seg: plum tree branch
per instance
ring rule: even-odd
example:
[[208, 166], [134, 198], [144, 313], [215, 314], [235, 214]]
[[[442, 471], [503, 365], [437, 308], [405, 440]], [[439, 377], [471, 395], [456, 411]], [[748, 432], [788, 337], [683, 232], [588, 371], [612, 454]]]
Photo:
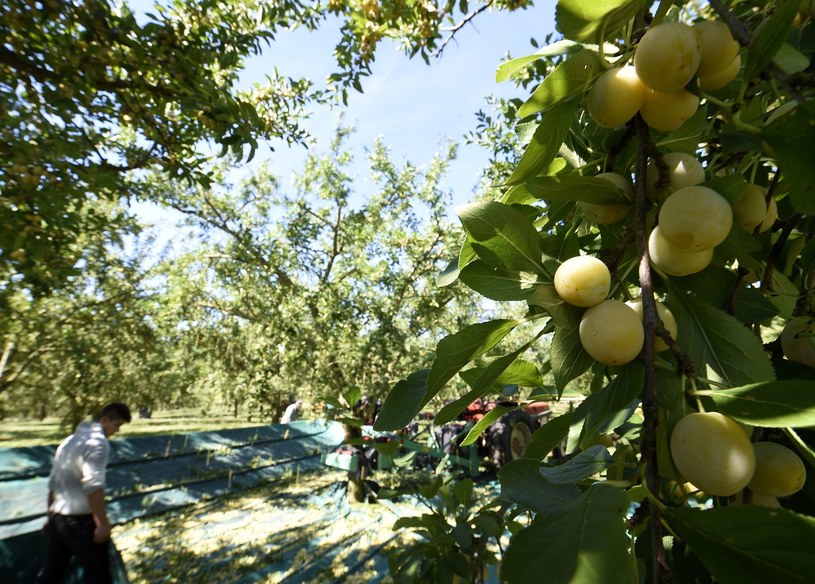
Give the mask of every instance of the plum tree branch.
[[[710, 0], [709, 4], [720, 17], [729, 27], [734, 38], [742, 47], [750, 47], [754, 39], [750, 32], [749, 28], [726, 7], [721, 0]], [[771, 62], [767, 67], [765, 71], [775, 78], [794, 99], [800, 103], [804, 101], [803, 97], [795, 86], [789, 81], [789, 76], [780, 69], [776, 64]]]
[[[655, 332], [658, 321], [648, 247], [646, 176], [648, 155], [649, 131], [641, 116], [637, 115], [635, 120], [638, 143], [635, 176], [635, 235], [637, 252], [640, 259], [639, 268], [639, 277], [643, 307], [643, 315], [645, 338], [642, 358], [645, 366], [645, 380], [642, 396], [642, 405], [644, 420], [641, 438], [641, 460], [644, 465], [646, 488], [652, 493], [658, 493], [659, 479], [656, 438], [656, 429], [658, 422], [658, 405], [656, 395], [655, 352], [654, 348]], [[653, 580], [655, 584], [668, 581], [670, 577], [670, 569], [668, 565], [662, 540], [662, 527], [660, 510], [657, 505], [650, 504], [648, 508], [650, 518], [651, 540], [653, 560]]]
[[752, 43], [752, 39], [749, 28], [727, 9], [720, 0], [710, 0], [709, 4], [728, 26], [732, 33], [735, 40], [741, 45], [748, 48]]

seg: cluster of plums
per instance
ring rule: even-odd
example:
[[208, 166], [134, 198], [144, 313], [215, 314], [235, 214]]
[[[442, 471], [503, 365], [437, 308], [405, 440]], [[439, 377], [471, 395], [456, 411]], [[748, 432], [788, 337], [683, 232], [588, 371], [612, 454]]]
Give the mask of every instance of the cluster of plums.
[[731, 418], [716, 412], [698, 412], [687, 415], [678, 422], [671, 435], [670, 448], [673, 461], [683, 478], [708, 495], [721, 496], [733, 496], [748, 487], [752, 493], [754, 502], [771, 506], [778, 506], [777, 498], [790, 496], [802, 488], [806, 479], [805, 465], [797, 454], [785, 446], [769, 441], [751, 442], [747, 433], [750, 429], [741, 426]]
[[599, 126], [611, 128], [624, 124], [639, 112], [643, 119], [651, 128], [666, 132], [676, 130], [695, 113], [699, 105], [699, 97], [685, 88], [696, 77], [700, 89], [707, 90], [721, 89], [735, 79], [741, 67], [740, 46], [724, 23], [716, 21], [702, 21], [691, 26], [678, 22], [663, 23], [650, 28], [641, 39], [634, 54], [633, 65], [618, 66], [608, 70], [597, 79], [588, 96], [589, 114]]

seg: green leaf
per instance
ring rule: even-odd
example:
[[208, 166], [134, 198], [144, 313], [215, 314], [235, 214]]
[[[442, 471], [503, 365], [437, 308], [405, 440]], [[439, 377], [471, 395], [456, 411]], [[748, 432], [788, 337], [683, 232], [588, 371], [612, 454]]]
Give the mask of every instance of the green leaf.
[[798, 262], [802, 271], [805, 272], [815, 269], [815, 239], [812, 239], [807, 242], [798, 259]]
[[740, 175], [730, 175], [721, 177], [714, 177], [704, 182], [703, 186], [707, 187], [715, 191], [727, 200], [732, 205], [736, 204], [740, 198], [744, 195], [747, 183], [744, 177]]
[[617, 186], [602, 178], [573, 175], [557, 175], [559, 176], [537, 177], [529, 179], [525, 182], [526, 191], [537, 199], [549, 201], [580, 201], [601, 204], [618, 204], [631, 202]]
[[325, 395], [320, 398], [326, 403], [326, 404], [338, 409], [343, 409], [344, 407], [336, 396]]
[[497, 378], [497, 384], [516, 384], [525, 387], [537, 387], [543, 385], [544, 381], [541, 372], [537, 366], [530, 362], [523, 359], [517, 359]]
[[473, 494], [474, 486], [472, 479], [466, 478], [457, 482], [454, 487], [454, 492], [458, 502], [464, 505], [468, 504]]
[[529, 98], [517, 111], [518, 118], [522, 119], [539, 112], [544, 112], [556, 105], [585, 93], [593, 81], [603, 70], [597, 55], [593, 52], [588, 50], [582, 50], [561, 63], [548, 75], [544, 79]]
[[501, 301], [524, 300], [533, 292], [538, 283], [536, 274], [527, 272], [517, 272], [491, 266], [485, 262], [478, 260], [472, 262], [462, 269], [459, 275], [460, 280], [470, 288], [489, 299]]
[[506, 413], [513, 410], [515, 407], [497, 405], [480, 419], [470, 431], [460, 445], [463, 447], [469, 446], [475, 443], [478, 438], [491, 424], [499, 419]]
[[703, 393], [714, 402], [717, 410], [735, 419], [753, 425], [768, 427], [804, 427], [815, 426], [815, 381], [803, 380], [788, 380], [765, 383], [752, 384], [725, 390], [717, 390]]
[[524, 181], [530, 177], [536, 176], [553, 162], [571, 127], [577, 106], [577, 99], [555, 106], [547, 112], [535, 132], [531, 141], [528, 145], [509, 179], [507, 184], [516, 184]]
[[424, 517], [416, 517], [405, 516], [397, 518], [392, 527], [393, 532], [402, 529], [414, 529], [427, 527], [426, 522]]
[[[722, 267], [710, 266], [704, 272], [691, 275], [673, 280], [676, 286], [689, 293], [693, 293], [701, 300], [717, 308], [724, 310], [732, 300], [735, 315], [741, 322], [752, 323], [768, 319], [778, 314], [778, 310], [771, 301], [767, 299], [761, 291], [747, 284], [742, 284], [738, 289], [734, 289], [738, 276], [732, 271]], [[756, 241], [753, 237], [747, 236], [752, 241]]]
[[802, 72], [808, 68], [810, 61], [806, 56], [788, 43], [784, 43], [775, 55], [772, 60], [782, 71], [788, 75], [793, 75]]
[[572, 412], [567, 412], [551, 419], [533, 433], [531, 441], [523, 455], [527, 458], [531, 458], [543, 461], [553, 449], [558, 446], [567, 435], [570, 427], [573, 414]]
[[510, 583], [524, 584], [540, 581], [544, 574], [547, 584], [564, 584], [598, 582], [606, 584], [635, 584], [634, 564], [628, 549], [630, 541], [624, 521], [629, 505], [625, 491], [597, 482], [581, 498], [568, 504], [558, 513], [535, 523], [513, 536], [505, 555], [501, 575]]
[[526, 68], [526, 66], [535, 61], [542, 58], [574, 53], [583, 50], [583, 45], [569, 40], [559, 40], [542, 48], [533, 54], [509, 60], [503, 63], [497, 68], [496, 75], [496, 82], [500, 83], [507, 80], [516, 73]]
[[633, 362], [623, 368], [617, 376], [606, 386], [588, 396], [575, 410], [573, 422], [583, 419], [582, 438], [593, 441], [598, 435], [607, 433], [627, 420], [631, 415], [633, 407], [639, 400], [639, 396], [644, 386], [644, 368], [640, 362]]
[[667, 508], [663, 512], [671, 527], [701, 560], [717, 582], [729, 584], [812, 582], [812, 576], [815, 572], [815, 548], [811, 545], [815, 535], [815, 519], [782, 509], [773, 509], [759, 506], [739, 505], [703, 510], [684, 508]]
[[762, 136], [775, 153], [784, 176], [791, 186], [790, 199], [795, 210], [805, 214], [815, 214], [815, 167], [812, 163], [812, 153], [815, 149], [815, 100], [809, 100], [799, 105], [791, 111], [762, 128]]
[[436, 350], [436, 356], [427, 379], [427, 393], [421, 401], [416, 412], [433, 398], [449, 380], [453, 378], [463, 366], [483, 354], [494, 346], [519, 324], [516, 320], [499, 319], [469, 326], [458, 332], [447, 336], [438, 343]]
[[657, 367], [656, 376], [656, 395], [659, 406], [656, 437], [657, 447], [657, 459], [660, 476], [673, 479], [678, 478], [678, 474], [673, 465], [670, 450], [670, 436], [674, 427], [685, 415], [685, 401], [681, 379], [673, 373]]
[[462, 245], [459, 255], [458, 264], [460, 270], [479, 258], [472, 246], [472, 240], [468, 237]]
[[553, 467], [541, 467], [540, 472], [545, 479], [554, 484], [575, 484], [605, 470], [614, 460], [605, 446], [599, 444], [586, 449], [577, 456], [563, 464]]
[[772, 276], [772, 290], [768, 294], [769, 300], [777, 309], [780, 316], [786, 319], [791, 318], [797, 303], [799, 294], [798, 287], [783, 274], [776, 270]]
[[498, 473], [498, 477], [501, 487], [501, 497], [540, 514], [547, 515], [557, 512], [565, 505], [581, 498], [581, 491], [574, 485], [555, 485], [546, 480], [540, 473], [541, 462], [529, 459], [521, 458], [510, 462], [502, 467]]
[[489, 537], [493, 537], [498, 538], [502, 536], [503, 530], [499, 520], [494, 512], [484, 512], [482, 511], [473, 518], [472, 522], [478, 531]]
[[[514, 384], [526, 387], [536, 387], [543, 384], [543, 378], [540, 370], [534, 364], [522, 359], [517, 359], [499, 376], [495, 383], [496, 386], [506, 384], [510, 385]], [[459, 375], [470, 387], [474, 387], [477, 382], [486, 369], [485, 367], [475, 367], [460, 372]]]
[[458, 209], [459, 218], [472, 241], [471, 245], [481, 259], [493, 266], [513, 270], [531, 272], [542, 272], [542, 255], [538, 233], [533, 224], [525, 215], [514, 208], [497, 202], [486, 202], [466, 205]]
[[473, 402], [487, 394], [496, 383], [502, 374], [514, 363], [518, 356], [527, 350], [533, 341], [539, 337], [537, 337], [517, 350], [494, 360], [483, 370], [474, 384], [472, 390], [460, 398], [443, 407], [436, 416], [436, 424], [444, 424], [454, 420], [457, 416]]
[[739, 260], [739, 266], [759, 272], [763, 269], [763, 264], [751, 255], [762, 248], [760, 241], [751, 234], [734, 224], [724, 242], [716, 247], [714, 257], [728, 259], [735, 258]]
[[595, 361], [583, 348], [579, 336], [579, 325], [583, 311], [575, 307], [564, 304], [559, 310], [560, 316], [554, 316], [557, 327], [550, 348], [550, 358], [556, 385], [560, 395], [568, 383], [586, 371]]
[[662, 150], [694, 154], [697, 150], [700, 138], [706, 131], [708, 122], [707, 119], [707, 105], [701, 105], [690, 119], [685, 122], [680, 128], [665, 135], [656, 142], [657, 146]]
[[676, 291], [674, 285], [668, 284], [674, 289], [669, 298], [667, 304], [679, 324], [678, 342], [694, 363], [698, 371], [705, 372], [705, 377], [721, 381], [727, 386], [732, 387], [774, 380], [775, 374], [767, 354], [760, 339], [734, 317], [700, 300], [694, 296]]
[[768, 21], [760, 28], [748, 50], [747, 60], [745, 68], [745, 77], [748, 81], [761, 72], [770, 62], [782, 47], [786, 40], [797, 12], [799, 4], [798, 0], [789, 0], [783, 3], [779, 2], [775, 11]]
[[424, 405], [423, 400], [427, 390], [427, 382], [430, 371], [426, 369], [411, 373], [407, 379], [401, 380], [395, 384], [384, 400], [382, 407], [373, 425], [375, 431], [395, 431], [408, 425]]
[[363, 423], [362, 421], [356, 418], [348, 417], [339, 417], [335, 420], [342, 424], [357, 428], [362, 427]]
[[349, 406], [353, 406], [362, 396], [362, 392], [361, 388], [355, 386], [351, 387], [342, 394], [342, 396], [345, 401]]
[[725, 128], [719, 135], [719, 141], [724, 152], [730, 154], [763, 150], [763, 146], [760, 135], [744, 130], [729, 128]]
[[446, 267], [436, 278], [436, 286], [441, 287], [445, 287], [453, 284], [459, 277], [460, 272], [459, 267], [459, 259], [452, 260]]
[[557, 26], [566, 38], [577, 41], [598, 43], [604, 40], [613, 38], [614, 33], [624, 26], [646, 3], [642, 0], [559, 0], [557, 4], [556, 15]]
[[804, 461], [811, 467], [815, 468], [815, 452], [801, 437], [793, 428], [785, 428], [784, 432], [787, 436]]
[[553, 285], [549, 284], [544, 284], [537, 287], [533, 293], [527, 300], [530, 305], [539, 306], [552, 316], [555, 322], [559, 326], [567, 326], [574, 323], [576, 318], [578, 323], [583, 311], [580, 309], [564, 302], [557, 293]]

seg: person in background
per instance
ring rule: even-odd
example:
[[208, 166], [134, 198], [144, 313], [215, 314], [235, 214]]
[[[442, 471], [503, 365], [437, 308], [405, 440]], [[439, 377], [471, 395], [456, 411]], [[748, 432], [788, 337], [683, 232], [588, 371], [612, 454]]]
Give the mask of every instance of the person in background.
[[43, 567], [38, 575], [37, 584], [61, 582], [65, 577], [71, 558], [75, 557], [83, 570], [85, 583], [107, 584], [112, 582], [108, 551], [111, 527], [107, 516], [105, 498], [105, 475], [109, 452], [109, 438], [118, 432], [122, 425], [131, 421], [131, 412], [126, 404], [115, 402], [102, 407], [93, 422], [83, 421], [77, 426], [76, 431], [58, 446], [49, 479], [48, 520], [46, 525], [47, 545]]
[[286, 409], [279, 423], [289, 423], [298, 419], [299, 419], [302, 403], [301, 399], [296, 401], [289, 405]]

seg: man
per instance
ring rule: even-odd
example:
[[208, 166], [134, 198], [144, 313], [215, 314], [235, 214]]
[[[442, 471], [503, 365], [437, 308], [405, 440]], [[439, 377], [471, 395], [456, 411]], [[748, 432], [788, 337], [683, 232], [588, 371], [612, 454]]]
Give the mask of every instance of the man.
[[302, 404], [302, 400], [297, 400], [289, 405], [286, 409], [280, 421], [281, 424], [286, 424], [299, 419], [300, 411]]
[[47, 542], [44, 565], [36, 581], [41, 584], [62, 582], [71, 559], [74, 555], [84, 572], [85, 583], [111, 584], [112, 580], [108, 552], [111, 527], [106, 513], [105, 494], [105, 472], [109, 451], [109, 438], [118, 432], [123, 424], [132, 421], [129, 407], [121, 403], [111, 403], [100, 410], [93, 422], [85, 421], [79, 424], [74, 434], [65, 439], [57, 449], [49, 480]]

